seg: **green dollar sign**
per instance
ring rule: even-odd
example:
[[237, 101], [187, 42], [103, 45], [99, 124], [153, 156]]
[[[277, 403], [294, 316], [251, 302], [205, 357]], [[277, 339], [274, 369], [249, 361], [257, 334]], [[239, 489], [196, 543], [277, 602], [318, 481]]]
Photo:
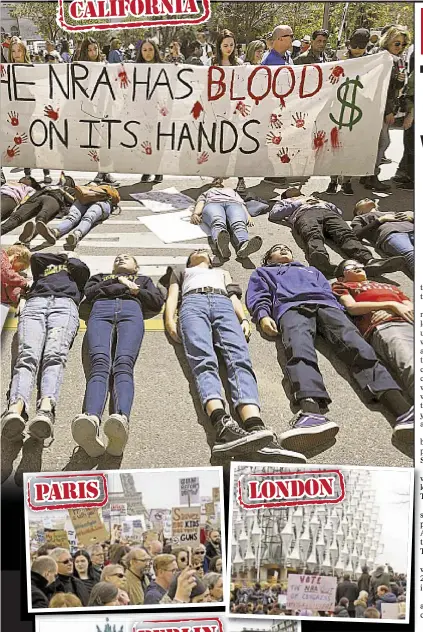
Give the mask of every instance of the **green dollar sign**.
[[[346, 78], [345, 82], [337, 89], [337, 99], [341, 104], [341, 108], [338, 121], [330, 112], [329, 117], [340, 129], [345, 126], [351, 131], [354, 125], [360, 121], [362, 117], [362, 110], [355, 103], [357, 88], [363, 88], [363, 86], [359, 79], [358, 74], [354, 80]], [[344, 113], [346, 108], [350, 109], [349, 117], [349, 121], [344, 123]], [[353, 85], [351, 100], [348, 100], [350, 85]]]

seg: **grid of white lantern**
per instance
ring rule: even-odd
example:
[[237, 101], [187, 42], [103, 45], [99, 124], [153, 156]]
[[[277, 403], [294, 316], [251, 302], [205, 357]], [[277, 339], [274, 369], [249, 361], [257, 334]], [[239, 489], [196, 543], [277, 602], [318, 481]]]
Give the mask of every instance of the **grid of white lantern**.
[[[321, 573], [339, 576], [348, 572], [354, 579], [362, 573], [361, 568], [366, 564], [371, 572], [385, 548], [381, 542], [382, 526], [378, 519], [379, 507], [375, 502], [376, 492], [372, 486], [372, 473], [367, 470], [342, 470], [345, 481], [345, 499], [339, 504], [307, 505], [296, 507], [246, 510], [235, 501], [233, 508], [233, 528], [231, 548], [233, 575], [255, 569], [259, 579], [259, 568], [271, 565], [293, 569], [299, 572]], [[235, 469], [235, 486], [240, 475], [254, 472], [255, 466], [244, 466]], [[272, 467], [261, 467], [256, 471], [271, 472]]]

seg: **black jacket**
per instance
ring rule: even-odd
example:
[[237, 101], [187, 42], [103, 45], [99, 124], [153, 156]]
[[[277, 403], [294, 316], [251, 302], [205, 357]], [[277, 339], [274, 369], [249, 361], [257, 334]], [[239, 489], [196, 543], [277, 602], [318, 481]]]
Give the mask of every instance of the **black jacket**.
[[31, 571], [31, 596], [32, 608], [48, 608], [50, 599], [53, 593], [51, 585], [49, 587], [47, 580], [43, 576], [38, 573]]
[[216, 546], [210, 541], [209, 541], [206, 546], [206, 555], [210, 560], [214, 557], [219, 556], [221, 555], [221, 551], [220, 544], [217, 549]]
[[[84, 290], [87, 302], [91, 304], [98, 300], [103, 300], [119, 298], [130, 300], [135, 300], [140, 303], [144, 316], [152, 316], [159, 313], [164, 303], [163, 296], [149, 277], [140, 275], [126, 275], [104, 274], [100, 273], [91, 277], [86, 284]], [[137, 295], [132, 295], [128, 287], [118, 281], [118, 276], [125, 276], [139, 286], [140, 290]]]
[[33, 277], [33, 283], [26, 298], [57, 296], [70, 298], [78, 305], [82, 298], [85, 285], [89, 277], [90, 273], [89, 269], [86, 264], [78, 259], [70, 257], [65, 253], [61, 254], [45, 253], [34, 253], [31, 258], [31, 269]]
[[59, 574], [56, 579], [54, 583], [51, 585], [52, 591], [54, 594], [62, 592], [67, 593], [71, 593], [75, 595], [80, 599], [83, 606], [87, 606], [89, 599], [89, 591], [81, 580], [73, 576], [63, 575]]
[[359, 579], [357, 583], [357, 585], [359, 592], [364, 591], [366, 591], [369, 595], [370, 587], [370, 576], [367, 572], [363, 572]]
[[337, 587], [336, 594], [336, 603], [339, 603], [340, 599], [344, 597], [348, 599], [349, 603], [348, 610], [354, 611], [354, 602], [358, 597], [358, 593], [359, 595], [357, 584], [348, 580], [339, 583]]

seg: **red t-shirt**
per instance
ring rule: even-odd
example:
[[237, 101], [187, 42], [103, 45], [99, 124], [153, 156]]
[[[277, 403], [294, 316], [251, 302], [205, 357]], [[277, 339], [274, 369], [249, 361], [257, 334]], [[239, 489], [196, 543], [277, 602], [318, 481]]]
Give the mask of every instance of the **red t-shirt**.
[[[367, 280], [363, 282], [344, 282], [336, 281], [332, 286], [332, 290], [337, 297], [348, 295], [352, 296], [356, 302], [383, 302], [388, 301], [401, 303], [410, 300], [402, 291], [392, 284]], [[364, 337], [368, 337], [376, 326], [371, 324], [372, 317], [374, 312], [369, 312], [368, 314], [354, 317], [354, 321], [360, 331]], [[402, 317], [392, 313], [382, 321], [377, 325], [392, 321], [404, 321]]]

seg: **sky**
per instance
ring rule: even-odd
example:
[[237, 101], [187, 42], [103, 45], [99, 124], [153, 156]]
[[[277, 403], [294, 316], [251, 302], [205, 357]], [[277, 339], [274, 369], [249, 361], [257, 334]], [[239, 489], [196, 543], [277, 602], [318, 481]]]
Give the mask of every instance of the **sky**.
[[[136, 489], [143, 494], [143, 501], [147, 509], [166, 508], [171, 508], [179, 505], [179, 479], [184, 478], [198, 477], [200, 480], [200, 497], [212, 497], [212, 487], [219, 487], [219, 476], [217, 468], [210, 468], [206, 470], [199, 469], [170, 471], [157, 470], [133, 473]], [[122, 489], [119, 475], [114, 474], [108, 477], [110, 492], [122, 492]]]

